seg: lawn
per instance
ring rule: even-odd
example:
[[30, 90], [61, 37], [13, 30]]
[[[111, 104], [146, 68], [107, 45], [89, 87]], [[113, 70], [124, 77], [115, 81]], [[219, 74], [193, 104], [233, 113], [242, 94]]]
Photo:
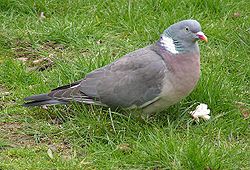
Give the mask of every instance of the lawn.
[[[250, 169], [249, 89], [250, 69], [250, 35], [249, 2], [245, 0], [236, 1], [232, 0], [175, 0], [167, 1], [159, 0], [131, 1], [65, 0], [0, 0], [0, 135], [0, 169], [154, 169]], [[196, 88], [186, 99], [162, 112], [156, 114], [148, 120], [143, 120], [134, 112], [122, 111], [118, 112], [98, 107], [73, 104], [66, 106], [54, 106], [46, 108], [25, 108], [21, 106], [23, 98], [33, 94], [44, 93], [55, 87], [81, 79], [90, 71], [107, 64], [127, 53], [157, 41], [161, 33], [170, 25], [181, 20], [191, 18], [198, 20], [209, 40], [207, 44], [200, 41], [201, 57], [201, 77]], [[199, 103], [206, 103], [211, 111], [211, 119], [207, 121], [194, 122], [188, 113], [194, 109]]]

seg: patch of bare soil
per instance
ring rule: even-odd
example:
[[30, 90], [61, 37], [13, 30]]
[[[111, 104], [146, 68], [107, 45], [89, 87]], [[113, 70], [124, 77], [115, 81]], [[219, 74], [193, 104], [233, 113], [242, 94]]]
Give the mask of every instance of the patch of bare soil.
[[21, 123], [17, 122], [1, 122], [0, 125], [0, 133], [3, 139], [8, 140], [11, 144], [12, 147], [25, 146], [30, 146], [35, 145], [33, 137], [25, 134], [22, 134], [18, 132], [22, 127], [23, 125]]
[[52, 67], [54, 62], [53, 61], [55, 57], [54, 56], [58, 53], [62, 52], [65, 48], [65, 46], [52, 41], [48, 41], [43, 43], [39, 45], [33, 46], [31, 43], [19, 40], [17, 40], [15, 44], [13, 49], [14, 53], [16, 59], [24, 63], [28, 66], [30, 71], [38, 70], [39, 71], [43, 71]]
[[49, 137], [44, 137], [40, 136], [39, 138], [35, 135], [30, 135], [25, 133], [25, 129], [26, 125], [24, 123], [14, 122], [0, 122], [0, 137], [6, 141], [8, 141], [9, 144], [5, 146], [0, 148], [0, 150], [11, 148], [17, 148], [24, 147], [26, 148], [37, 147], [41, 145], [46, 146], [49, 148], [52, 148], [54, 153], [58, 153], [60, 154], [67, 159], [71, 158], [71, 147], [68, 141], [65, 139], [60, 140], [56, 142], [53, 142], [53, 139], [47, 138]]
[[250, 110], [249, 106], [246, 105], [248, 104], [241, 102], [236, 102], [236, 105], [239, 109], [242, 115], [243, 119], [247, 120], [248, 118], [249, 120], [250, 114]]

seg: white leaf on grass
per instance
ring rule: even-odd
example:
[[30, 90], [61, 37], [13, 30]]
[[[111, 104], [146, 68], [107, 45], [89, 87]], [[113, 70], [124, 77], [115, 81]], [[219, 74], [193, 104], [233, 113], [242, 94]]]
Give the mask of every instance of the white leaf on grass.
[[41, 12], [39, 17], [41, 18], [39, 19], [45, 19], [46, 18], [44, 14], [44, 12]]
[[47, 152], [48, 156], [52, 159], [54, 158], [52, 150], [49, 148], [48, 148]]
[[198, 105], [195, 110], [190, 112], [190, 113], [194, 120], [200, 121], [199, 120], [199, 118], [201, 118], [205, 120], [209, 120], [211, 116], [209, 115], [210, 113], [210, 108], [209, 110], [207, 104], [202, 103]]
[[25, 62], [30, 59], [26, 57], [21, 57], [16, 59], [23, 62]]

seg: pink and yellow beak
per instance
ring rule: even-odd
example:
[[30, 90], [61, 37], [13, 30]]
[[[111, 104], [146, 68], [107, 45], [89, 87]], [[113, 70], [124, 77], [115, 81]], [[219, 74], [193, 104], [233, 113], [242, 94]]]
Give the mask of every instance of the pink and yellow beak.
[[204, 33], [200, 31], [201, 32], [197, 32], [196, 34], [199, 39], [205, 41], [207, 44], [208, 40]]

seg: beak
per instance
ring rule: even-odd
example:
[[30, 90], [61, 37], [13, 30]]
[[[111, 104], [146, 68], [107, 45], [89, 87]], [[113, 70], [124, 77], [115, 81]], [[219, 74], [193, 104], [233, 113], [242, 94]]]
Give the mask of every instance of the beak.
[[197, 36], [200, 40], [204, 40], [207, 44], [208, 40], [204, 33], [200, 31], [201, 32], [197, 32], [196, 34]]

